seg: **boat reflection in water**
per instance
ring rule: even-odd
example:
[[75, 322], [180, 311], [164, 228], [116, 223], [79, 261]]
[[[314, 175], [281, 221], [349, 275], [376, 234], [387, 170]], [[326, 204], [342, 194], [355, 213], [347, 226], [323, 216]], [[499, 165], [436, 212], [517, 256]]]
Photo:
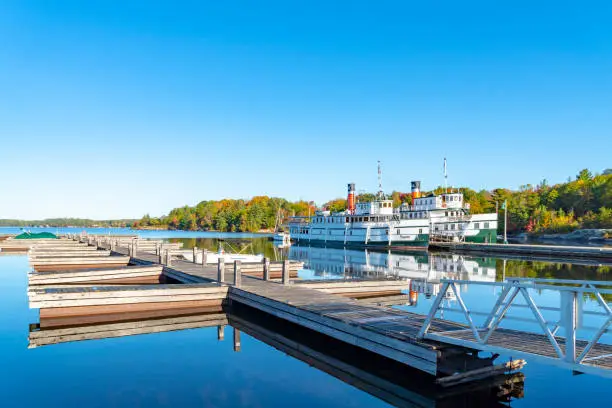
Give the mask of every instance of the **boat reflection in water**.
[[[300, 246], [295, 245], [287, 249], [289, 259], [304, 261], [304, 269], [310, 270], [313, 279], [387, 279], [392, 278], [410, 280], [410, 303], [416, 303], [419, 295], [424, 295], [427, 299], [437, 295], [441, 286], [441, 279], [451, 279], [481, 282], [494, 282], [496, 278], [496, 267], [494, 259], [468, 257], [461, 255], [445, 253], [427, 253], [421, 252], [409, 253], [377, 252], [366, 249], [353, 250]], [[455, 295], [449, 290], [446, 296], [448, 300], [454, 300]], [[460, 286], [460, 290], [466, 289]]]

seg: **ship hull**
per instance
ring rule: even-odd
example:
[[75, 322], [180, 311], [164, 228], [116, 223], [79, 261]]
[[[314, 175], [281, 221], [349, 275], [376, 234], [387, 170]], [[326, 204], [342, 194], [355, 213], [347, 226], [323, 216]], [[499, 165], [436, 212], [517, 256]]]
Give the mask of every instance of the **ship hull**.
[[329, 241], [314, 239], [292, 239], [292, 241], [298, 244], [321, 247], [338, 248], [360, 248], [383, 249], [410, 250], [426, 250], [429, 244], [429, 240], [427, 235], [423, 234], [414, 240], [407, 240], [391, 242], [371, 242], [367, 243], [352, 241], [343, 242], [345, 241], [327, 240]]

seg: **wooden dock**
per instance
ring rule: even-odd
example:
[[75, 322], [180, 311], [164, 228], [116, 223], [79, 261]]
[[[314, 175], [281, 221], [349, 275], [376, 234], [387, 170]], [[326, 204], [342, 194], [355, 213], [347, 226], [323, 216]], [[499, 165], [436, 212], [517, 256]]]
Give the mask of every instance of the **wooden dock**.
[[[480, 350], [489, 351], [493, 348], [512, 355], [552, 359], [546, 335], [498, 329], [489, 344], [465, 343], [464, 334], [472, 332], [470, 326], [383, 306], [383, 296], [400, 297], [409, 284], [407, 280], [301, 281], [295, 277], [301, 264], [293, 262], [244, 264], [237, 262], [229, 264], [220, 261], [217, 267], [174, 258], [172, 247], [146, 245], [135, 239], [115, 243], [93, 237], [77, 238], [110, 253], [106, 257], [82, 257], [83, 251], [76, 251], [76, 256], [36, 256], [31, 261], [35, 269], [30, 278], [32, 285], [29, 291], [31, 306], [41, 308], [41, 319], [79, 319], [90, 322], [97, 315], [109, 315], [119, 319], [122, 313], [160, 313], [167, 309], [184, 310], [191, 308], [219, 307], [226, 303], [245, 306], [266, 313], [284, 321], [312, 330], [339, 341], [409, 366], [436, 377], [452, 375], [454, 379], [482, 376], [482, 367], [465, 367], [455, 364], [455, 356]], [[129, 285], [124, 279], [140, 270], [161, 266], [161, 278], [177, 284], [151, 285]], [[590, 352], [596, 358], [583, 366], [612, 371], [612, 346], [596, 344]], [[90, 266], [91, 259], [112, 259], [127, 259], [124, 265], [115, 265], [110, 260], [108, 272]], [[48, 261], [42, 268], [55, 268], [53, 273], [40, 270], [39, 258]], [[520, 368], [520, 364], [501, 367], [510, 371]], [[422, 332], [426, 318], [428, 331], [425, 339]], [[135, 279], [151, 277], [144, 275], [129, 277]], [[89, 270], [78, 270], [82, 265]], [[587, 346], [578, 342], [578, 348]], [[368, 303], [367, 298], [377, 299]], [[86, 286], [69, 287], [74, 284]]]
[[576, 259], [585, 259], [609, 262], [612, 262], [612, 248], [608, 247], [565, 246], [559, 245], [542, 245], [520, 244], [494, 244], [458, 242], [439, 242], [430, 244], [430, 249], [447, 251], [459, 253], [486, 255], [505, 255], [524, 258], [529, 257], [545, 258], [551, 260]]

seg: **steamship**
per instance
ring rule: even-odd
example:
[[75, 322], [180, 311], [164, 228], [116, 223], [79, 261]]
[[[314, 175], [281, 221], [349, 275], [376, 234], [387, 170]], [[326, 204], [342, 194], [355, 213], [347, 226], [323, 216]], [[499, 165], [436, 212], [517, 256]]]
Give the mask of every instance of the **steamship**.
[[464, 202], [463, 194], [459, 192], [448, 192], [438, 195], [423, 196], [420, 191], [420, 181], [411, 181], [412, 205], [403, 204], [400, 208], [393, 208], [393, 201], [386, 199], [380, 190], [376, 200], [369, 202], [356, 202], [355, 183], [348, 184], [347, 210], [337, 213], [326, 211], [319, 211], [310, 217], [292, 217], [288, 223], [291, 240], [303, 244], [349, 247], [367, 247], [409, 249], [425, 249], [432, 238], [448, 241], [479, 242], [495, 242], [497, 235], [497, 213], [471, 214], [469, 204]]

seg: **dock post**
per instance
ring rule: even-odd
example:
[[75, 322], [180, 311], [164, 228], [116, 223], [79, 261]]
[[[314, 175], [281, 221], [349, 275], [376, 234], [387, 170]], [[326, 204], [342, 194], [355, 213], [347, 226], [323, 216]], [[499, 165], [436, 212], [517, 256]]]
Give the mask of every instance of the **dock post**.
[[135, 257], [137, 256], [138, 248], [138, 239], [135, 239], [133, 242], [134, 249], [133, 250], [133, 256]]
[[561, 318], [562, 326], [565, 330], [565, 335], [566, 339], [565, 344], [565, 360], [570, 363], [575, 363], [576, 359], [576, 334], [578, 327], [577, 309], [578, 301], [578, 292], [574, 291], [563, 291], [560, 293], [561, 297]]
[[289, 262], [288, 260], [284, 260], [283, 262], [282, 269], [282, 284], [285, 285], [289, 284], [290, 270]]
[[241, 261], [235, 259], [234, 264], [234, 286], [239, 288], [241, 285]]
[[216, 327], [218, 328], [217, 329], [218, 341], [223, 341], [224, 339], [224, 333], [225, 325], [220, 325]]
[[202, 252], [202, 266], [205, 267], [207, 263], [207, 257], [208, 251], [207, 249], [203, 249]]
[[236, 352], [240, 352], [241, 350], [240, 332], [238, 329], [234, 328], [233, 331], [234, 351]]
[[167, 260], [166, 261], [166, 265], [170, 267], [172, 262], [172, 254], [171, 249], [167, 249], [166, 252], [166, 256]]
[[197, 246], [194, 246], [193, 249], [193, 261], [194, 265], [196, 263], [197, 251], [198, 250]]
[[162, 246], [161, 242], [157, 242], [156, 244], [155, 251], [156, 251], [155, 253], [156, 255], [160, 255], [161, 257], [161, 244]]
[[127, 246], [128, 252], [128, 256], [133, 257], [133, 247], [130, 242]]
[[263, 260], [263, 280], [268, 281], [270, 280], [270, 259], [266, 257]]
[[225, 267], [224, 259], [221, 257], [219, 257], [218, 260], [218, 271], [217, 280], [220, 286], [224, 281]]

